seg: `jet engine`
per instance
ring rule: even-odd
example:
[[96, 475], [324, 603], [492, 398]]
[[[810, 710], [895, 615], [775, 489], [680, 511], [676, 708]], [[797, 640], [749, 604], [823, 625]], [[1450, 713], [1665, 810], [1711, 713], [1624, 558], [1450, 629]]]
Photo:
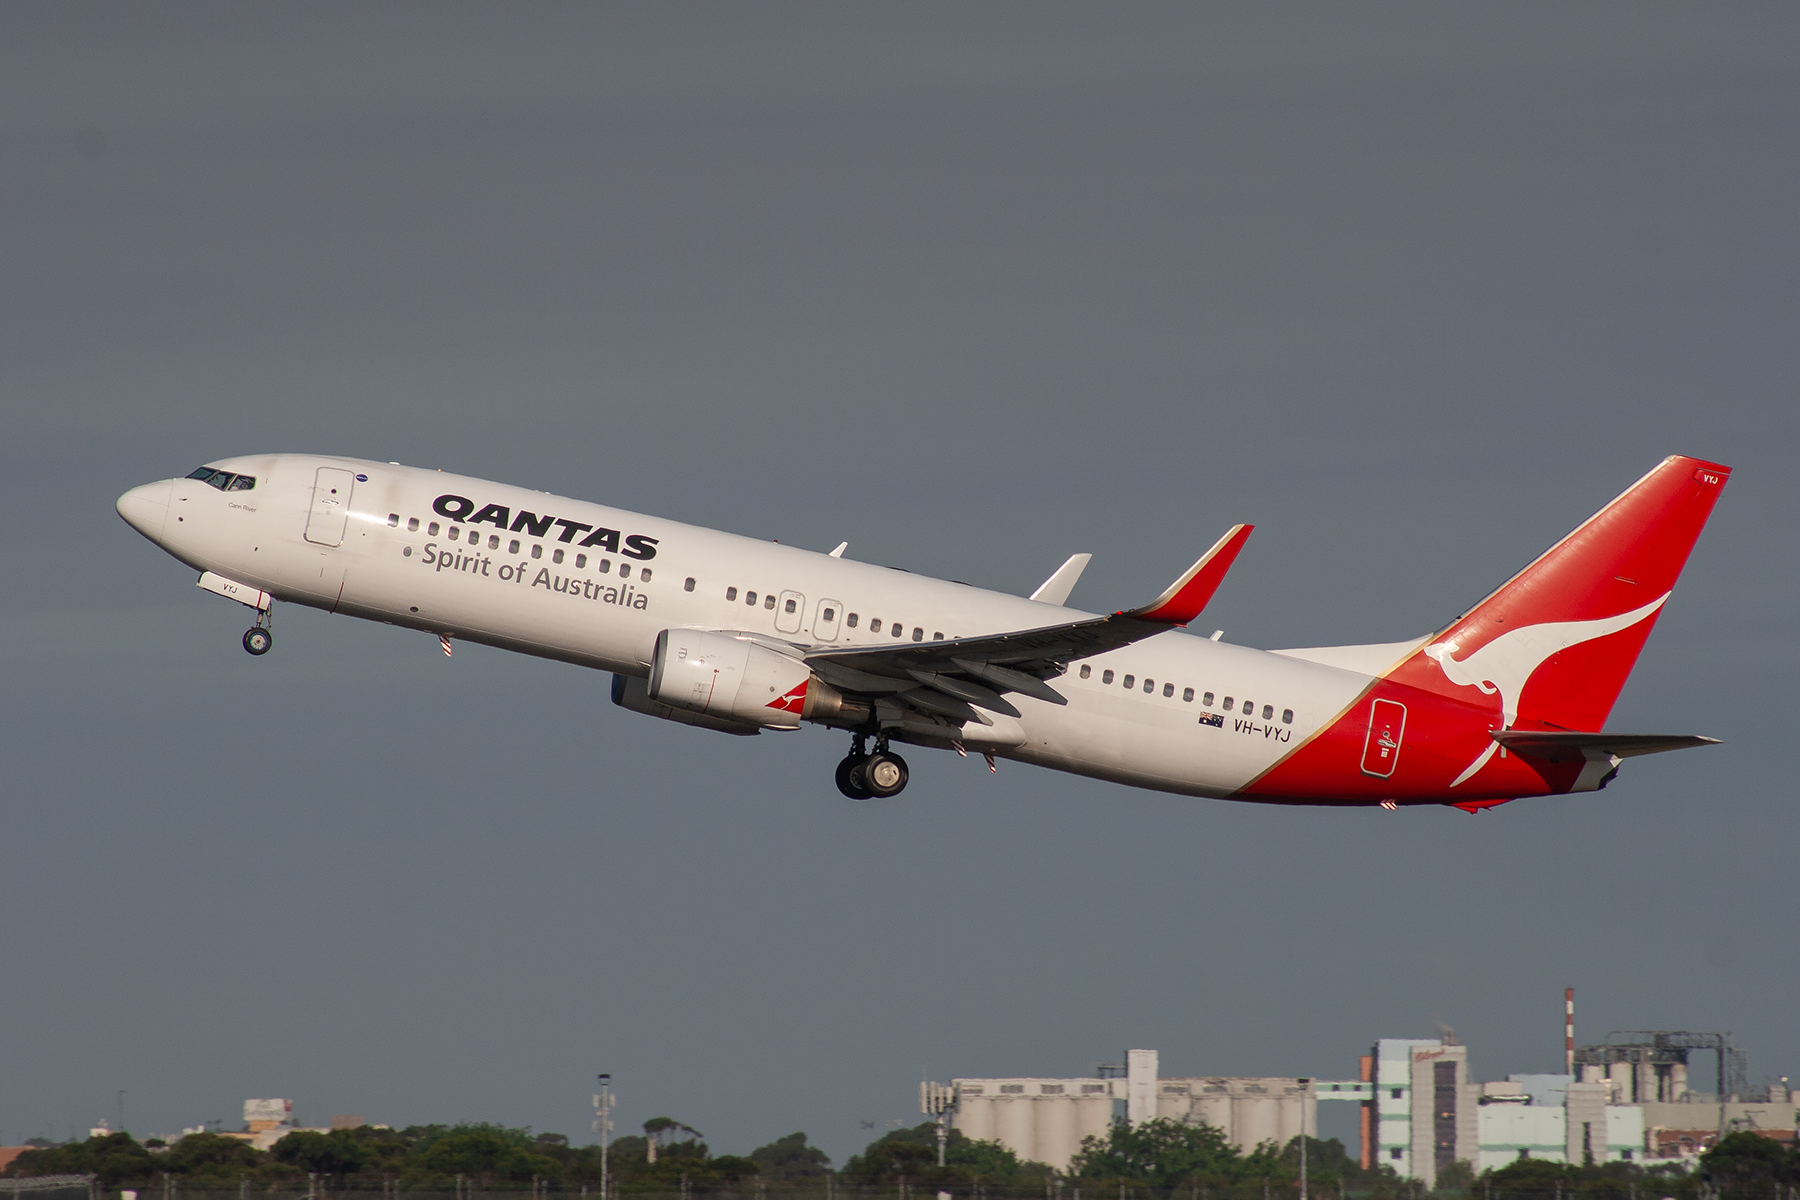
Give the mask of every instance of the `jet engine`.
[[758, 726], [797, 728], [802, 719], [829, 720], [841, 712], [843, 696], [819, 678], [800, 660], [749, 640], [707, 631], [671, 629], [662, 631], [656, 640], [647, 692], [650, 701], [721, 720]]

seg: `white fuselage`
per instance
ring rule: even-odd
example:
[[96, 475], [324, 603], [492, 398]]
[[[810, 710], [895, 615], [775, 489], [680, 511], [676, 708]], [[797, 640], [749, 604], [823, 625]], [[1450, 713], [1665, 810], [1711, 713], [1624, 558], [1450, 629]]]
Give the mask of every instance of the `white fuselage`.
[[[191, 478], [146, 485], [120, 500], [120, 509], [137, 529], [183, 562], [289, 601], [631, 676], [647, 676], [659, 631], [686, 628], [740, 633], [806, 650], [903, 642], [1037, 628], [1083, 617], [1064, 607], [474, 478], [358, 459], [268, 454], [223, 460], [210, 465], [256, 478], [250, 490], [223, 491]], [[1127, 784], [1192, 795], [1227, 796], [1237, 792], [1350, 706], [1372, 683], [1371, 673], [1340, 666], [1170, 632], [1075, 663], [1055, 683], [1067, 706], [1014, 694], [1019, 719], [1000, 718], [989, 745], [972, 729], [971, 745], [1009, 758]], [[314, 500], [321, 469], [346, 473], [341, 512]]]

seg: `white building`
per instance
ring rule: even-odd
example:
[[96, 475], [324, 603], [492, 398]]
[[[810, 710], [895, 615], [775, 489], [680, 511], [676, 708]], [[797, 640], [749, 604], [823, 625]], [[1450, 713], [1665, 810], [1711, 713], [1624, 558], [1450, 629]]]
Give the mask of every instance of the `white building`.
[[1240, 1151], [1248, 1152], [1267, 1140], [1282, 1146], [1303, 1132], [1316, 1135], [1316, 1097], [1309, 1079], [1288, 1077], [1251, 1078], [1218, 1076], [1161, 1078], [1158, 1051], [1135, 1049], [1127, 1052], [1124, 1077], [955, 1079], [952, 1083], [952, 1125], [970, 1138], [998, 1141], [1020, 1157], [1066, 1171], [1087, 1136], [1106, 1139], [1119, 1104], [1131, 1124], [1158, 1117], [1214, 1126]]

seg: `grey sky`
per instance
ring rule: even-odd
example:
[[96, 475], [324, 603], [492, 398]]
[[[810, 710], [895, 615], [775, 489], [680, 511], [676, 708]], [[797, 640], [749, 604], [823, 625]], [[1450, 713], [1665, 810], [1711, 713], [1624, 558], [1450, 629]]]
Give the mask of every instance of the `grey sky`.
[[[615, 1073], [624, 1127], [666, 1112], [736, 1152], [801, 1127], [840, 1159], [867, 1139], [859, 1120], [911, 1119], [917, 1074], [1081, 1073], [1131, 1044], [1160, 1048], [1166, 1071], [1348, 1075], [1371, 1038], [1458, 1029], [1483, 1077], [1557, 1066], [1561, 986], [1578, 986], [1582, 1037], [1626, 1027], [1733, 1029], [1757, 1074], [1798, 1073], [1794, 725], [1800, 238], [1800, 13], [1791, 6], [1221, 7], [92, 7], [41, 4], [0, 14], [0, 482], [10, 544], [0, 587], [0, 697], [6, 777], [0, 1139], [70, 1134], [127, 1102], [138, 1133], [235, 1116], [245, 1096], [293, 1096], [308, 1121], [347, 1111], [396, 1124], [483, 1118], [585, 1135], [592, 1072]], [[1618, 708], [1614, 728], [1715, 734], [1728, 746], [1631, 763], [1605, 794], [1464, 813], [1286, 810], [1164, 797], [1029, 769], [917, 752], [904, 798], [857, 806], [831, 787], [838, 735], [725, 739], [615, 710], [601, 675], [467, 646], [447, 662], [429, 637], [282, 607], [276, 653], [254, 661], [237, 646], [245, 619], [116, 519], [117, 493], [227, 454], [291, 448], [441, 466], [881, 562], [1023, 593], [1075, 550], [1097, 555], [1073, 602], [1098, 609], [1146, 600], [1235, 520], [1260, 528], [1203, 621], [1264, 647], [1398, 639], [1441, 624], [1673, 451], [1717, 458], [1738, 470]]]

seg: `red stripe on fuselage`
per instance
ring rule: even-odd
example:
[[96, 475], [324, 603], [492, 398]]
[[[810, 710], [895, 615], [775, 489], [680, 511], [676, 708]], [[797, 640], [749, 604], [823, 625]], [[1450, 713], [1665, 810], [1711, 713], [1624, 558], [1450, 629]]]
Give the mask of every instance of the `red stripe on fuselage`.
[[[1478, 772], [1460, 787], [1449, 786], [1493, 742], [1489, 733], [1497, 727], [1492, 706], [1468, 704], [1389, 679], [1376, 680], [1345, 712], [1236, 794], [1247, 799], [1307, 804], [1372, 805], [1388, 800], [1414, 804], [1514, 798], [1563, 792], [1576, 782], [1582, 763], [1555, 764], [1498, 753]], [[1406, 705], [1407, 719], [1393, 774], [1382, 779], [1362, 770], [1373, 705], [1378, 698]]]

